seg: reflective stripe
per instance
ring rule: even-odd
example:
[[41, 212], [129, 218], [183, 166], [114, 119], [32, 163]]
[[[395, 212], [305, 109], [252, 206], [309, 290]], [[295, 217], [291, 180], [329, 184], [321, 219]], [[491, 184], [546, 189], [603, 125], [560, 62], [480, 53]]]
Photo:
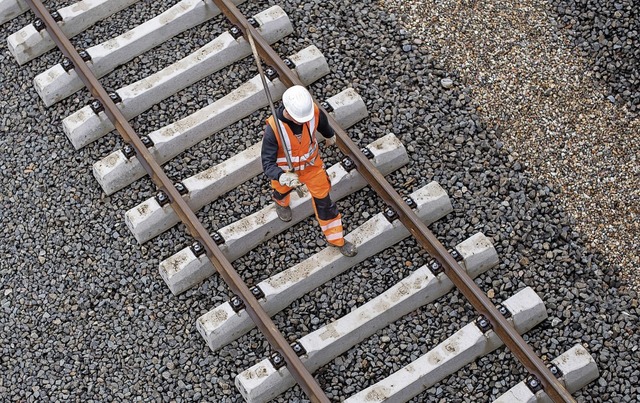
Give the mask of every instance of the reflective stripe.
[[[317, 156], [318, 145], [317, 140], [315, 140], [311, 145], [309, 152], [301, 156], [291, 156], [290, 147], [288, 144], [288, 152], [291, 158], [291, 162], [295, 169], [298, 169], [298, 166], [302, 166], [306, 165], [310, 161], [314, 161]], [[285, 156], [284, 158], [277, 158], [277, 165], [284, 166], [288, 167], [288, 162]], [[284, 142], [289, 142], [288, 137]]]
[[343, 238], [343, 235], [341, 231], [340, 233], [332, 234], [326, 236], [326, 238], [329, 242], [330, 241], [341, 239]]
[[[285, 155], [287, 154], [291, 157], [293, 163], [293, 161], [292, 150], [290, 141], [290, 137], [288, 135], [286, 136], [281, 136], [284, 137], [285, 142], [284, 146], [285, 150], [284, 151]], [[278, 119], [277, 122], [279, 125], [282, 133], [289, 133], [288, 127], [286, 126]], [[285, 156], [284, 161], [285, 164], [289, 164], [288, 163]]]
[[[306, 165], [295, 166], [294, 164], [294, 170], [297, 171], [301, 171], [305, 169]], [[282, 165], [279, 165], [279, 166], [284, 172], [288, 172], [289, 170], [288, 165], [286, 164]]]
[[[285, 166], [288, 168], [286, 157], [282, 157], [276, 159], [277, 164], [281, 166]], [[294, 165], [294, 166], [298, 164], [302, 165], [302, 163], [307, 162], [303, 160], [301, 164], [301, 158], [303, 157], [291, 157], [292, 164]]]
[[[304, 170], [305, 165], [314, 165], [319, 155], [319, 146], [315, 134], [319, 120], [320, 112], [318, 108], [314, 106], [314, 115], [310, 121], [303, 124], [301, 136], [297, 137], [292, 131], [290, 127], [282, 121], [271, 116], [267, 121], [274, 131], [277, 132], [276, 123], [284, 134], [281, 139], [277, 134], [276, 138], [279, 145], [278, 155], [276, 162], [284, 171], [289, 169], [287, 158], [288, 155], [295, 171]], [[301, 152], [304, 147], [309, 147], [303, 155], [293, 155], [293, 144], [292, 146], [293, 137], [297, 138], [300, 144], [296, 152]]]
[[[300, 171], [305, 170], [306, 165], [302, 165], [294, 168], [295, 171]], [[285, 164], [285, 165], [280, 166], [280, 167], [284, 172], [288, 172], [289, 170], [288, 165]]]
[[341, 218], [337, 220], [333, 221], [325, 225], [321, 225], [321, 228], [323, 232], [328, 230], [332, 228], [334, 228], [338, 226], [342, 226]]

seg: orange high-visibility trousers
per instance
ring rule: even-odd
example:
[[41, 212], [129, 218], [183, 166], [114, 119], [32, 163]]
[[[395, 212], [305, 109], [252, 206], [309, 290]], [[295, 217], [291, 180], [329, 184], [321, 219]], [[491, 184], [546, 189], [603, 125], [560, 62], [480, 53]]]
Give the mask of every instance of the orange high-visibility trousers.
[[[328, 242], [333, 245], [338, 247], [343, 246], [345, 242], [343, 232], [343, 227], [340, 214], [335, 203], [330, 198], [329, 194], [331, 186], [328, 176], [322, 165], [307, 165], [303, 170], [295, 171], [298, 175], [300, 182], [306, 185], [312, 197], [312, 202], [316, 218]], [[272, 180], [271, 185], [274, 190], [273, 194], [273, 198], [275, 202], [282, 206], [288, 206], [290, 202], [290, 194], [293, 189], [290, 187], [281, 185], [278, 181]]]

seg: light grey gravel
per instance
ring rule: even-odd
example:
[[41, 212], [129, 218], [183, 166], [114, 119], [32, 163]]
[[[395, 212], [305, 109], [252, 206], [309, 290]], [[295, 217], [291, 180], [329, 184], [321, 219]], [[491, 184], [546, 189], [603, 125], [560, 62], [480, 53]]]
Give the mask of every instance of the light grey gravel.
[[[436, 179], [452, 197], [454, 212], [430, 228], [446, 246], [452, 246], [480, 230], [493, 239], [501, 264], [475, 281], [498, 303], [525, 286], [532, 286], [545, 301], [550, 318], [526, 336], [537, 353], [550, 360], [579, 342], [596, 358], [602, 377], [574, 395], [580, 401], [632, 401], [639, 393], [640, 362], [637, 295], [609, 254], [597, 253], [598, 243], [565, 198], [569, 191], [578, 196], [586, 192], [578, 180], [590, 178], [598, 190], [598, 161], [621, 161], [608, 142], [591, 145], [595, 138], [583, 128], [595, 125], [613, 133], [602, 116], [618, 116], [631, 127], [637, 120], [637, 78], [624, 66], [633, 65], [638, 38], [631, 35], [638, 9], [628, 11], [627, 2], [614, 3], [610, 19], [595, 19], [575, 3], [465, 2], [372, 1], [334, 2], [290, 0], [278, 2], [293, 20], [296, 34], [276, 45], [282, 56], [314, 43], [328, 59], [332, 74], [310, 87], [321, 100], [351, 85], [364, 98], [371, 116], [348, 132], [362, 146], [392, 131], [410, 151], [411, 164], [387, 178], [404, 195]], [[181, 225], [145, 245], [137, 245], [123, 222], [123, 213], [154, 193], [153, 185], [147, 178], [112, 196], [104, 196], [91, 173], [91, 164], [123, 144], [114, 134], [76, 152], [61, 131], [61, 120], [91, 100], [86, 90], [46, 110], [32, 87], [33, 77], [61, 59], [55, 50], [21, 68], [11, 58], [4, 39], [32, 19], [27, 13], [0, 27], [0, 318], [0, 395], [10, 401], [200, 401], [233, 402], [242, 400], [233, 383], [234, 376], [269, 353], [268, 343], [254, 330], [213, 355], [195, 329], [196, 318], [229, 298], [229, 291], [217, 275], [180, 297], [173, 297], [158, 274], [158, 262], [190, 243]], [[316, 379], [336, 402], [370, 385], [412, 361], [476, 316], [460, 294], [455, 292], [385, 328], [319, 370]], [[428, 260], [428, 255], [410, 239], [373, 257], [302, 298], [273, 319], [292, 341], [363, 304]], [[412, 401], [489, 401], [527, 376], [507, 351], [502, 348], [425, 391]], [[159, 103], [131, 123], [140, 134], [155, 130], [210, 103], [258, 72], [249, 58]], [[234, 265], [250, 286], [318, 251], [323, 246], [315, 220], [310, 218], [239, 259]], [[174, 180], [194, 174], [258, 141], [267, 110], [261, 110], [165, 165]], [[101, 82], [111, 90], [152, 73], [207, 42], [228, 26], [219, 18], [182, 34], [106, 76]], [[262, 177], [253, 179], [197, 213], [211, 231], [256, 210], [269, 202], [268, 184]], [[79, 48], [92, 45], [145, 21], [175, 2], [142, 1], [74, 39]], [[553, 150], [558, 136], [541, 137], [549, 152], [543, 155], [535, 141], [526, 143], [527, 126], [516, 117], [536, 112], [528, 118], [564, 134], [567, 126], [583, 134], [575, 145], [568, 129], [566, 166], [555, 175], [575, 175], [576, 187], [563, 189], [547, 172], [561, 152]], [[348, 229], [353, 229], [384, 206], [367, 188], [339, 203]], [[607, 182], [605, 186], [632, 186], [610, 196], [627, 207], [637, 199], [637, 165], [629, 158], [630, 181]], [[459, 57], [458, 48], [464, 47], [497, 67], [482, 86], [472, 79], [479, 66]], [[603, 225], [624, 226], [628, 235], [637, 235], [637, 217], [620, 222], [584, 203], [584, 215], [603, 216]], [[538, 46], [546, 52], [512, 54], [512, 76], [498, 70], [506, 53]], [[580, 89], [586, 90], [583, 118], [569, 121], [563, 111], [573, 110]], [[590, 32], [589, 17], [618, 36], [609, 42]], [[530, 102], [544, 98], [537, 87], [542, 76], [553, 95], [538, 112]], [[637, 132], [617, 138], [626, 154], [637, 153]], [[460, 35], [466, 28], [494, 41], [484, 47]], [[571, 160], [585, 157], [571, 146], [603, 153], [591, 164]], [[276, 400], [283, 402], [306, 401], [298, 386]], [[253, 1], [240, 7], [246, 15], [260, 11], [272, 2]], [[519, 69], [534, 64], [554, 72], [530, 77]], [[609, 2], [589, 0], [588, 6], [609, 10]], [[340, 153], [328, 149], [325, 161], [336, 164]], [[504, 109], [488, 95], [503, 93]], [[594, 58], [588, 51], [593, 40], [601, 44]], [[522, 97], [525, 77], [534, 96]], [[583, 37], [575, 50], [559, 45], [572, 43]], [[524, 11], [527, 20], [506, 18]], [[442, 79], [452, 79], [452, 88], [443, 88]], [[571, 50], [577, 53], [564, 64]]]
[[636, 2], [502, 1], [484, 3], [472, 1], [447, 0], [427, 5], [427, 1], [388, 1], [384, 4], [402, 15], [423, 48], [459, 77], [470, 90], [482, 117], [497, 130], [514, 157], [526, 165], [531, 174], [551, 184], [559, 195], [558, 202], [576, 221], [576, 227], [586, 238], [591, 249], [603, 254], [612, 264], [616, 263], [637, 287], [640, 283], [637, 268], [640, 263], [640, 159], [640, 119], [636, 112], [640, 104], [639, 45], [640, 16]]

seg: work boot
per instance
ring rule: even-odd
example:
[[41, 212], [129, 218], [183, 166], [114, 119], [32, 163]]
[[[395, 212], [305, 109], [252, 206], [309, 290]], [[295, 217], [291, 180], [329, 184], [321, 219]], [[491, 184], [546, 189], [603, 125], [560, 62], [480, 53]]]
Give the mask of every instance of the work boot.
[[282, 221], [287, 222], [291, 221], [292, 217], [292, 211], [290, 207], [288, 206], [282, 206], [278, 204], [276, 204], [276, 212], [278, 216]]
[[357, 254], [357, 250], [356, 246], [352, 243], [348, 241], [345, 241], [344, 245], [340, 247], [340, 251], [344, 256], [348, 257], [352, 257], [356, 255]]

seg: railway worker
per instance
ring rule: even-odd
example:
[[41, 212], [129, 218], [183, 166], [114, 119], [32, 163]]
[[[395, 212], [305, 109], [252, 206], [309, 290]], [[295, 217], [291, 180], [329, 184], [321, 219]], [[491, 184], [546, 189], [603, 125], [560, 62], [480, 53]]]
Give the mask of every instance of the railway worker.
[[[316, 218], [329, 244], [339, 248], [342, 254], [349, 257], [357, 255], [356, 246], [344, 239], [341, 215], [336, 205], [329, 196], [331, 185], [320, 156], [316, 132], [320, 132], [324, 138], [327, 145], [335, 144], [335, 133], [329, 124], [326, 115], [315, 105], [309, 92], [302, 86], [297, 85], [287, 89], [282, 96], [282, 105], [276, 111], [276, 120], [273, 115], [267, 119], [262, 144], [261, 156], [264, 173], [271, 181], [273, 199], [276, 203], [276, 211], [280, 219], [286, 222], [292, 220], [292, 212], [289, 206], [291, 193], [294, 188], [305, 184], [311, 195]], [[288, 151], [293, 168], [291, 172], [284, 152]], [[276, 122], [280, 123], [280, 130], [284, 138], [285, 148], [279, 136]]]

